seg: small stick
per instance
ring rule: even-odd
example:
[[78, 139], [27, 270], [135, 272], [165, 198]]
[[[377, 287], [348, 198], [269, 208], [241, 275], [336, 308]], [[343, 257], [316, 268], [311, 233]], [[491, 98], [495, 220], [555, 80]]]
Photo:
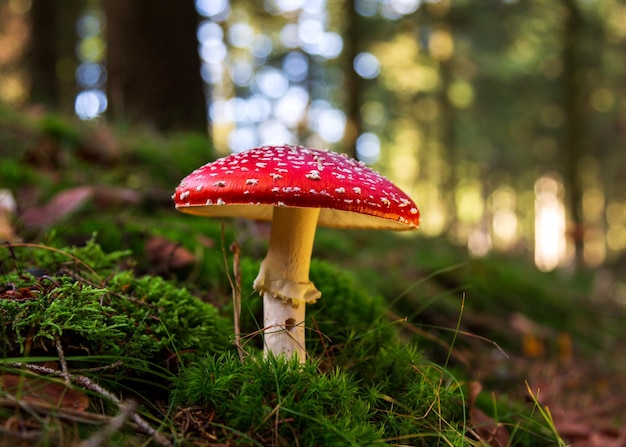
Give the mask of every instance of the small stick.
[[79, 447], [98, 447], [108, 438], [113, 434], [121, 429], [126, 421], [134, 411], [136, 404], [132, 401], [128, 403], [122, 403], [120, 406], [120, 414], [112, 418], [108, 425], [96, 432], [86, 440], [81, 443]]
[[61, 367], [61, 374], [66, 384], [70, 385], [70, 376], [68, 370], [67, 362], [64, 355], [64, 351], [62, 347], [61, 341], [59, 336], [55, 334], [55, 343], [58, 354]]
[[243, 363], [244, 359], [242, 345], [241, 347], [240, 325], [241, 303], [241, 280], [240, 257], [240, 248], [237, 242], [235, 240], [230, 246], [230, 250], [233, 255], [233, 260], [234, 282], [231, 280], [231, 285], [233, 296], [234, 327], [235, 331], [235, 342], [241, 362]]
[[244, 360], [244, 351], [241, 345], [240, 326], [241, 300], [241, 282], [240, 259], [240, 249], [239, 244], [235, 241], [230, 244], [229, 249], [233, 255], [234, 280], [232, 277], [227, 266], [228, 262], [228, 257], [225, 248], [225, 237], [224, 224], [222, 224], [222, 230], [221, 234], [222, 242], [222, 252], [228, 280], [231, 287], [233, 299], [233, 305], [235, 340], [234, 343], [237, 349], [240, 360], [243, 364]]
[[[96, 393], [112, 402], [120, 409], [125, 406], [125, 403], [108, 391], [87, 377], [79, 375], [74, 375], [68, 374], [69, 379], [73, 382], [78, 384]], [[150, 436], [158, 444], [165, 447], [173, 447], [172, 442], [156, 430], [145, 420], [141, 416], [130, 408], [128, 417], [146, 434]], [[24, 367], [32, 371], [43, 373], [56, 376], [63, 376], [63, 373], [50, 368], [38, 365], [17, 362], [11, 364], [16, 367]]]

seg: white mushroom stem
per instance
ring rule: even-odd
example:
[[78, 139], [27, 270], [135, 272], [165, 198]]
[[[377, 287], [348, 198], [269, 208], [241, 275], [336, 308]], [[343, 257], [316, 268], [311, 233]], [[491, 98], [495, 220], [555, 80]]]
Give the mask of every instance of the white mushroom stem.
[[296, 355], [301, 363], [306, 360], [305, 339], [305, 304], [315, 302], [321, 295], [309, 279], [310, 262], [316, 227], [320, 209], [313, 208], [274, 207], [268, 252], [261, 265], [259, 273], [254, 282], [254, 288], [263, 295], [264, 317], [264, 340], [265, 352], [271, 352], [276, 355], [284, 354], [288, 359]]

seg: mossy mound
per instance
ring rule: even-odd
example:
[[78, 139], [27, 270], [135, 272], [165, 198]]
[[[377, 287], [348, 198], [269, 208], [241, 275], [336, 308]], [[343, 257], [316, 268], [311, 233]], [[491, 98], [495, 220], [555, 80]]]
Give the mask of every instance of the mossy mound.
[[[83, 247], [61, 250], [46, 246], [3, 246], [2, 267], [5, 272], [12, 261], [18, 268], [4, 275], [0, 305], [0, 333], [4, 342], [0, 347], [0, 353], [4, 358], [45, 355], [52, 356], [63, 355], [69, 363], [78, 358], [81, 362], [110, 363], [112, 359], [120, 360], [124, 371], [138, 363], [151, 362], [164, 366], [166, 359], [191, 361], [207, 352], [220, 353], [229, 349], [229, 322], [218, 313], [216, 308], [199, 300], [184, 288], [155, 276], [136, 277], [132, 271], [122, 267], [129, 253], [119, 252], [107, 254], [93, 240]], [[57, 345], [62, 347], [63, 353], [58, 352]]]
[[[211, 356], [187, 368], [177, 381], [172, 401], [176, 406], [195, 407], [194, 418], [203, 422], [194, 429], [227, 442], [242, 442], [257, 445], [339, 446], [407, 443], [414, 445], [431, 445], [435, 438], [453, 445], [463, 445], [467, 440], [463, 428], [462, 392], [458, 383], [442, 376], [446, 374], [424, 362], [416, 351], [396, 344], [370, 360], [374, 364], [381, 360], [392, 373], [384, 378], [370, 375], [359, 367], [353, 370], [337, 368], [322, 373], [318, 362], [310, 362], [302, 366], [279, 358], [249, 358], [243, 363], [233, 355]], [[443, 423], [445, 430], [439, 430]]]
[[[100, 386], [141, 403], [144, 422], [140, 435], [128, 426], [101, 445], [139, 445], [149, 436], [159, 444], [177, 443], [241, 445], [407, 445], [470, 445], [474, 443], [465, 382], [462, 375], [428, 361], [415, 344], [400, 342], [398, 326], [385, 316], [389, 304], [328, 262], [314, 261], [310, 274], [324, 297], [309, 309], [307, 323], [310, 360], [304, 365], [273, 357], [265, 358], [261, 352], [262, 332], [259, 327], [260, 299], [249, 288], [259, 264], [242, 258], [243, 313], [245, 341], [241, 358], [237, 355], [229, 309], [220, 309], [204, 302], [174, 280], [136, 274], [128, 252], [106, 253], [93, 239], [81, 247], [57, 248], [53, 245], [19, 244], [2, 246], [0, 295], [1, 377], [22, 377], [27, 383], [42, 383], [42, 389], [57, 389], [60, 375], [93, 396], [86, 413], [109, 418], [125, 408]], [[520, 446], [555, 440], [545, 425], [533, 417], [519, 418], [527, 410], [517, 409], [501, 419], [515, 428], [510, 441]], [[68, 410], [53, 407], [55, 426], [63, 427], [62, 432], [42, 430], [42, 441], [69, 436], [78, 441], [95, 436], [93, 427], [74, 423], [69, 426], [55, 416]], [[166, 438], [145, 422], [149, 420], [169, 432]], [[0, 419], [13, 414], [0, 404]], [[10, 392], [0, 390], [0, 397], [16, 398]], [[491, 403], [493, 412], [502, 411], [502, 405]]]
[[[384, 314], [389, 304], [379, 295], [366, 291], [351, 274], [326, 261], [313, 259], [310, 268], [310, 278], [323, 295], [315, 304], [307, 306], [306, 323], [307, 351], [313, 358], [320, 355], [338, 357], [346, 355], [350, 357], [358, 357], [359, 353], [352, 351], [348, 352], [342, 347], [349, 341], [355, 342], [367, 335], [367, 349], [378, 349], [383, 344], [397, 336], [397, 332]], [[259, 331], [262, 320], [262, 298], [250, 287], [259, 270], [260, 262], [244, 258], [241, 262], [242, 288], [242, 333], [253, 333]], [[260, 347], [260, 338], [255, 346]]]

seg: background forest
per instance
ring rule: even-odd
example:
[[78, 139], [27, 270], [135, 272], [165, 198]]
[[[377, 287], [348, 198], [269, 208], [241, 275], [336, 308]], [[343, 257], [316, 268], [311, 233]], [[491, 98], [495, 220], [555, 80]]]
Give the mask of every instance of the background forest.
[[492, 250], [512, 251], [534, 258], [540, 269], [549, 270], [561, 265], [596, 266], [620, 261], [626, 242], [625, 170], [623, 89], [625, 76], [626, 8], [619, 0], [578, 1], [574, 0], [429, 0], [267, 0], [262, 2], [203, 0], [176, 5], [163, 2], [67, 1], [60, 3], [23, 0], [6, 0], [1, 3], [0, 97], [5, 103], [39, 105], [90, 120], [106, 119], [129, 126], [144, 124], [159, 131], [208, 130], [216, 156], [267, 143], [301, 143], [346, 152], [378, 168], [414, 196], [424, 210], [422, 233], [431, 236], [445, 234], [480, 257]]
[[[218, 442], [284, 446], [306, 434], [273, 421], [281, 405], [268, 398], [271, 415], [252, 424], [196, 409], [199, 394], [180, 377], [241, 366], [231, 345], [230, 269], [239, 258], [225, 248], [234, 239], [242, 245], [243, 284], [250, 283], [254, 259], [261, 259], [268, 228], [251, 224], [198, 221], [174, 212], [170, 195], [179, 180], [191, 170], [218, 157], [260, 145], [295, 143], [347, 153], [386, 175], [414, 199], [423, 214], [417, 237], [318, 230], [315, 255], [332, 263], [314, 263], [312, 271], [329, 293], [357, 300], [336, 305], [365, 335], [344, 334], [325, 306], [313, 313], [323, 327], [308, 332], [320, 364], [306, 373], [354, 370], [355, 385], [337, 372], [330, 401], [361, 402], [355, 386], [373, 380], [367, 395], [381, 428], [366, 434], [379, 442], [399, 443], [406, 428], [416, 445], [428, 445], [408, 422], [425, 416], [423, 428], [452, 445], [534, 445], [621, 446], [624, 442], [626, 347], [623, 323], [626, 289], [626, 3], [618, 0], [0, 0], [0, 240], [16, 242], [0, 246], [0, 303], [11, 309], [45, 290], [72, 292], [75, 277], [90, 291], [92, 301], [97, 284], [122, 301], [109, 313], [137, 327], [160, 318], [137, 306], [142, 295], [152, 309], [166, 309], [172, 319], [137, 336], [146, 345], [109, 342], [102, 357], [137, 355], [142, 366], [90, 375], [124, 394], [133, 390], [135, 376], [159, 377], [158, 404], [146, 397], [137, 413], [105, 398], [104, 414], [143, 415], [167, 440], [143, 427], [144, 437], [118, 445]], [[94, 341], [73, 340], [72, 331], [91, 320], [91, 300], [74, 323], [68, 319], [64, 334], [48, 335], [38, 355]], [[2, 352], [10, 357], [27, 336], [9, 332], [14, 326], [37, 327], [0, 307]], [[445, 411], [433, 416], [430, 407], [403, 414], [406, 380], [423, 392], [415, 402], [437, 402]], [[368, 368], [371, 351], [390, 372], [398, 359], [425, 369], [386, 375]], [[0, 388], [0, 447], [13, 419]], [[16, 287], [17, 281], [43, 265], [60, 273], [45, 283], [45, 274]], [[212, 396], [230, 417], [258, 417]], [[177, 321], [180, 301], [185, 312], [206, 317], [210, 324]], [[419, 344], [417, 351], [388, 348], [398, 329], [402, 341]], [[75, 244], [67, 253], [92, 264], [56, 259], [52, 252]], [[334, 433], [322, 413], [313, 417], [322, 436]], [[219, 389], [254, 400], [263, 390]], [[29, 252], [28, 242], [51, 244], [50, 254]], [[226, 371], [235, 374], [273, 376], [271, 370]], [[207, 344], [220, 357], [198, 360]], [[222, 331], [215, 340], [204, 333], [212, 323]], [[186, 409], [176, 414], [162, 403], [176, 401]], [[196, 369], [171, 364], [182, 348], [181, 365], [202, 365]], [[291, 410], [307, 414], [294, 395]], [[347, 421], [344, 435], [353, 435], [354, 421]], [[137, 394], [155, 392], [142, 382]], [[352, 348], [356, 359], [340, 350], [344, 344]], [[247, 320], [248, 335], [260, 328]], [[318, 332], [335, 339], [328, 347]], [[472, 383], [488, 388], [480, 397]], [[254, 319], [255, 301], [244, 318]], [[2, 361], [0, 371], [16, 372]], [[197, 422], [215, 417], [215, 425]]]

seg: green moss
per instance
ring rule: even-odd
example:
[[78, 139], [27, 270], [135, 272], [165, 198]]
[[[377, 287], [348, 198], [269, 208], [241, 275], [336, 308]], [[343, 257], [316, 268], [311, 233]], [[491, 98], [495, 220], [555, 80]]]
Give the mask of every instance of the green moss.
[[39, 174], [34, 170], [26, 166], [18, 160], [7, 158], [2, 158], [0, 165], [0, 188], [7, 188], [11, 190], [17, 190], [25, 185], [31, 185], [40, 182]]
[[[552, 275], [541, 275], [495, 257], [476, 261], [446, 243], [370, 231], [343, 232], [320, 228], [316, 240], [316, 256], [350, 268], [355, 277], [327, 262], [313, 261], [310, 277], [322, 292], [321, 300], [307, 309], [307, 344], [313, 360], [302, 368], [280, 359], [260, 359], [261, 335], [246, 339], [247, 360], [243, 364], [232, 352], [230, 309], [218, 309], [198, 299], [199, 295], [217, 303], [230, 303], [230, 291], [226, 273], [233, 260], [223, 260], [221, 221], [175, 214], [168, 197], [183, 176], [215, 156], [205, 136], [183, 135], [165, 137], [107, 128], [117, 144], [104, 165], [92, 157], [100, 152], [92, 125], [56, 116], [21, 116], [0, 107], [0, 187], [10, 187], [18, 198], [20, 188], [28, 184], [40, 206], [64, 188], [88, 184], [109, 185], [142, 191], [143, 201], [122, 211], [115, 203], [87, 203], [54, 227], [58, 235], [45, 239], [50, 228], [17, 229], [24, 240], [45, 241], [41, 246], [0, 245], [0, 373], [22, 374], [22, 369], [9, 365], [19, 358], [29, 362], [57, 357], [56, 339], [63, 346], [72, 374], [84, 374], [107, 389], [139, 402], [139, 410], [154, 427], [163, 427], [184, 444], [225, 443], [244, 445], [365, 445], [369, 444], [452, 445], [478, 445], [468, 437], [464, 412], [463, 375], [436, 365], [423, 353], [424, 339], [417, 348], [407, 337], [399, 342], [398, 327], [386, 317], [387, 308], [411, 317], [414, 324], [427, 323], [430, 336], [457, 337], [437, 330], [436, 326], [453, 327], [459, 313], [461, 292], [467, 292], [465, 314], [480, 312], [499, 320], [504, 312], [520, 310], [542, 323], [559, 318], [558, 328], [573, 328], [572, 300], [563, 297], [573, 291]], [[479, 402], [480, 407], [511, 428], [512, 445], [554, 445], [557, 439], [534, 409], [521, 403], [513, 404], [502, 402]], [[261, 300], [250, 286], [257, 273], [264, 245], [241, 229], [253, 249], [242, 247], [244, 333], [253, 334], [260, 329]], [[196, 255], [197, 263], [187, 271], [159, 271], [173, 280], [166, 280], [154, 274], [154, 262], [146, 256], [145, 243], [156, 234], [178, 242]], [[20, 412], [25, 427], [42, 420], [40, 445], [79, 443], [103, 426], [73, 432], [82, 423], [49, 416], [29, 418], [27, 412]], [[134, 433], [136, 426], [127, 425], [102, 445], [147, 445], [150, 441]], [[119, 408], [94, 396], [90, 412], [114, 416]], [[13, 408], [0, 407], [0, 421], [16, 420]], [[225, 246], [233, 239], [233, 226], [226, 225]], [[85, 366], [108, 366], [96, 372], [73, 369]], [[181, 409], [167, 405], [170, 392]], [[99, 243], [89, 239], [97, 230]], [[454, 347], [464, 344], [460, 336]]]
[[[327, 262], [314, 261], [311, 266], [311, 279], [322, 292], [321, 300], [308, 308], [308, 353], [321, 361], [308, 363], [303, 368], [275, 358], [260, 360], [254, 353], [242, 363], [232, 355], [209, 357], [187, 368], [176, 384], [172, 403], [181, 406], [201, 405], [208, 414], [215, 415], [216, 427], [226, 427], [225, 438], [248, 438], [262, 441], [273, 440], [280, 445], [291, 445], [297, 441], [302, 445], [368, 445], [388, 439], [410, 440], [418, 445], [428, 445], [438, 433], [443, 420], [457, 428], [445, 435], [464, 439], [462, 427], [462, 394], [460, 386], [449, 373], [426, 362], [414, 345], [401, 345], [397, 340], [397, 331], [383, 315], [387, 305], [382, 298], [359, 286], [353, 277]], [[261, 299], [251, 290], [250, 285], [258, 269], [258, 263], [243, 259], [241, 264], [244, 287], [244, 332], [255, 332], [261, 317]], [[288, 424], [275, 425], [277, 420], [289, 420]]]
[[158, 172], [160, 177], [151, 179], [150, 183], [152, 187], [161, 186], [173, 189], [178, 184], [182, 178], [198, 167], [214, 159], [213, 148], [208, 138], [204, 135], [190, 133], [170, 134], [167, 139], [158, 139], [145, 135], [138, 135], [128, 140], [129, 151], [132, 155], [130, 162], [135, 166], [140, 166], [142, 172], [151, 173]]
[[327, 372], [320, 372], [318, 363], [310, 362], [303, 366], [277, 358], [248, 358], [243, 364], [233, 355], [211, 356], [187, 368], [176, 383], [172, 401], [174, 405], [183, 406], [198, 405], [214, 417], [215, 427], [227, 427], [226, 439], [233, 438], [238, 433], [265, 443], [272, 439], [278, 445], [356, 445], [371, 445], [389, 440], [411, 440], [411, 445], [431, 445], [432, 438], [438, 438], [438, 427], [445, 422], [454, 438], [463, 439], [461, 397], [458, 386], [441, 381], [441, 373], [423, 362], [416, 353], [399, 346], [384, 352], [376, 360], [385, 358], [397, 368], [392, 375], [371, 377], [357, 369], [334, 368]]
[[[387, 304], [382, 297], [358, 285], [356, 278], [329, 262], [312, 259], [310, 271], [310, 279], [321, 292], [322, 296], [316, 303], [307, 306], [307, 351], [315, 356], [332, 347], [341, 345], [349, 341], [366, 339], [367, 346], [374, 349], [394, 338], [398, 334], [385, 316]], [[262, 319], [262, 299], [252, 288], [253, 281], [259, 271], [260, 261], [243, 258], [241, 262], [242, 286], [242, 324], [243, 332], [251, 333], [259, 330]]]
[[[257, 347], [246, 344], [247, 358], [241, 362], [231, 344], [232, 324], [215, 307], [203, 302], [180, 285], [157, 276], [135, 276], [127, 252], [106, 252], [92, 239], [82, 247], [54, 248], [53, 236], [47, 245], [2, 246], [0, 266], [4, 273], [0, 304], [0, 335], [3, 339], [1, 368], [23, 355], [55, 357], [57, 340], [63, 347], [70, 368], [119, 364], [114, 374], [97, 377], [109, 387], [129, 395], [141, 396], [152, 405], [154, 397], [171, 400], [170, 413], [182, 415], [191, 410], [198, 424], [187, 429], [210, 434], [216, 442], [251, 445], [371, 445], [375, 444], [466, 445], [471, 442], [467, 429], [462, 381], [455, 374], [426, 360], [414, 344], [400, 343], [396, 327], [385, 318], [386, 302], [330, 263], [315, 260], [311, 267], [311, 277], [323, 293], [323, 299], [309, 309], [309, 351], [314, 358], [303, 366], [280, 358], [261, 358], [259, 335]], [[525, 410], [504, 412], [498, 407], [504, 421], [517, 428], [513, 439], [529, 446], [552, 439], [545, 425], [531, 417], [525, 420], [514, 417]], [[248, 324], [253, 325], [260, 308], [260, 299], [248, 288], [243, 298]], [[243, 283], [249, 288], [259, 263], [242, 258]], [[172, 426], [182, 423], [175, 418], [165, 423]]]
[[69, 148], [73, 148], [77, 146], [83, 138], [82, 133], [82, 127], [77, 125], [77, 123], [61, 115], [49, 113], [42, 118], [39, 124], [42, 132], [58, 141], [61, 144]]
[[[164, 363], [167, 358], [176, 357], [191, 360], [208, 352], [224, 352], [230, 348], [228, 323], [213, 306], [202, 302], [185, 289], [160, 277], [136, 277], [132, 271], [120, 268], [127, 254], [123, 252], [105, 254], [93, 240], [84, 247], [59, 250], [48, 247], [14, 247], [13, 252], [28, 250], [31, 260], [18, 271], [5, 275], [6, 283], [11, 285], [0, 301], [0, 330], [6, 343], [0, 345], [4, 357], [46, 352], [56, 354], [55, 341], [60, 340], [67, 357], [90, 355], [100, 357], [107, 363], [112, 358], [124, 359], [127, 367], [134, 362]], [[32, 271], [37, 271], [37, 276], [24, 272], [27, 264]]]

